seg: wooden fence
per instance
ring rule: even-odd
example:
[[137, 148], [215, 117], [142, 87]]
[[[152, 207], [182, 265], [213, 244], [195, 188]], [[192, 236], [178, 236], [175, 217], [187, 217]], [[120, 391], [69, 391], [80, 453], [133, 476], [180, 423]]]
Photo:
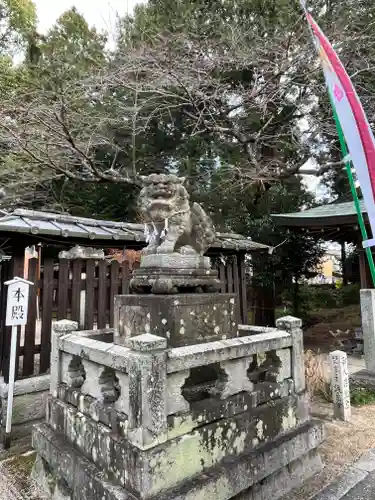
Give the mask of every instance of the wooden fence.
[[[114, 295], [129, 293], [130, 271], [127, 262], [121, 264], [117, 261], [71, 260], [62, 259], [58, 262], [49, 259], [45, 259], [42, 266], [40, 279], [38, 279], [38, 259], [30, 259], [27, 279], [35, 284], [30, 289], [28, 322], [25, 328], [18, 327], [18, 341], [17, 352], [18, 368], [16, 372], [19, 378], [27, 377], [48, 372], [50, 364], [51, 332], [52, 320], [70, 319], [80, 323], [81, 328], [87, 329], [113, 327], [114, 309]], [[2, 370], [6, 381], [8, 376], [10, 335], [10, 328], [3, 327], [3, 350]]]
[[[86, 329], [113, 327], [114, 317], [114, 298], [116, 294], [129, 294], [129, 284], [132, 272], [127, 262], [121, 264], [117, 261], [73, 260], [62, 259], [58, 261], [45, 258], [42, 263], [40, 279], [38, 279], [38, 259], [30, 259], [27, 279], [36, 284], [30, 288], [28, 324], [24, 327], [18, 327], [17, 363], [16, 378], [24, 378], [47, 373], [50, 367], [51, 327], [53, 320], [69, 319], [79, 322], [81, 328]], [[237, 293], [238, 322], [247, 323], [246, 281], [244, 260], [232, 255], [224, 261], [220, 258], [213, 259], [215, 267], [219, 270], [219, 277], [222, 282], [221, 293]], [[8, 379], [11, 329], [4, 325], [6, 293], [1, 293], [1, 302], [0, 306], [1, 320], [0, 328], [2, 333], [0, 337], [1, 371], [6, 383]], [[21, 276], [22, 263], [13, 262], [13, 266], [3, 266], [1, 274], [1, 284], [13, 274]]]

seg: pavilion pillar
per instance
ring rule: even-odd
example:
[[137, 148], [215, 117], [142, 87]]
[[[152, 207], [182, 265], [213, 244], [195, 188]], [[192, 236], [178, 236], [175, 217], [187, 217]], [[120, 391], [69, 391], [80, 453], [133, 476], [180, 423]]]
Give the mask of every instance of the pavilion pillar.
[[355, 373], [350, 376], [350, 382], [352, 387], [357, 387], [365, 388], [375, 391], [375, 289], [362, 289], [360, 293], [361, 313], [362, 330], [363, 334], [365, 364], [366, 368]]
[[375, 390], [375, 288], [373, 285], [372, 279], [365, 251], [359, 250], [359, 254], [361, 285], [360, 297], [362, 330], [363, 338], [365, 363], [366, 369], [362, 370], [351, 375], [350, 379], [352, 386], [357, 386]]
[[365, 251], [361, 248], [357, 247], [357, 249], [359, 256], [359, 263], [360, 279], [361, 289], [370, 289], [375, 288], [373, 284], [370, 270]]

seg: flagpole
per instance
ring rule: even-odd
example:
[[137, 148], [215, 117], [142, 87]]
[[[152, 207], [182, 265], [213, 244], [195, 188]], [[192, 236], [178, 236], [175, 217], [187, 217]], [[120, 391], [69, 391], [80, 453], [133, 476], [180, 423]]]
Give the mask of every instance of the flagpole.
[[[345, 161], [346, 158], [349, 158], [349, 153], [344, 135], [337, 113], [330, 91], [328, 90], [329, 97], [333, 111], [333, 115], [339, 139], [342, 155], [345, 162], [345, 166], [355, 207], [363, 241], [368, 240], [367, 230], [366, 228], [357, 193], [351, 167], [351, 160], [349, 159]], [[373, 283], [375, 287], [375, 267], [373, 255], [370, 247], [366, 247], [365, 250]], [[306, 3], [306, 0], [300, 0], [301, 7], [306, 15], [308, 14]], [[315, 39], [313, 31], [309, 23], [307, 24], [311, 32], [313, 43]], [[372, 238], [375, 238], [374, 234]]]
[[[345, 161], [345, 166], [354, 202], [362, 237], [365, 242], [368, 238], [368, 235], [360, 205], [360, 204], [351, 167], [351, 159]], [[349, 154], [340, 122], [337, 115], [336, 109], [331, 96], [329, 92], [329, 96], [333, 112], [333, 115], [339, 139], [343, 159], [348, 158]], [[374, 286], [375, 284], [375, 267], [373, 255], [370, 247], [367, 247], [365, 250]]]

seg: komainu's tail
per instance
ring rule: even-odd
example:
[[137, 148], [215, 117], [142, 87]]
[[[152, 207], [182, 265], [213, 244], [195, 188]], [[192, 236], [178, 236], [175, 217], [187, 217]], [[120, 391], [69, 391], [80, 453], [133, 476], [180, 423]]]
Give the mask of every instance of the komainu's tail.
[[193, 231], [196, 243], [196, 249], [201, 255], [214, 243], [215, 239], [215, 229], [213, 224], [210, 218], [203, 209], [198, 203], [194, 203], [191, 208], [192, 216], [192, 231]]

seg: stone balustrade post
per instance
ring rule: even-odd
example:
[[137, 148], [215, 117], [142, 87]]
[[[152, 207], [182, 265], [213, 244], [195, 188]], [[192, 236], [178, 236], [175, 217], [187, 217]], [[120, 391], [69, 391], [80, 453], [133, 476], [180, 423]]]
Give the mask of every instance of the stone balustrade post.
[[276, 325], [279, 330], [284, 330], [291, 334], [293, 343], [292, 350], [292, 376], [296, 393], [300, 393], [306, 389], [305, 375], [304, 354], [303, 340], [302, 321], [301, 319], [290, 316], [286, 316], [276, 320]]
[[362, 289], [360, 293], [361, 315], [364, 347], [364, 353], [366, 369], [371, 372], [375, 372], [375, 289]]
[[50, 375], [50, 393], [53, 397], [57, 397], [58, 386], [61, 381], [60, 379], [61, 375], [60, 371], [61, 369], [61, 360], [59, 348], [59, 340], [62, 336], [78, 330], [78, 323], [74, 321], [66, 320], [61, 320], [53, 323], [52, 328], [51, 342]]
[[166, 406], [167, 382], [166, 357], [167, 340], [151, 334], [144, 334], [127, 339], [126, 345], [132, 352], [130, 357], [129, 370], [129, 420], [130, 436], [134, 444], [145, 446], [156, 437], [167, 430], [167, 410]]

